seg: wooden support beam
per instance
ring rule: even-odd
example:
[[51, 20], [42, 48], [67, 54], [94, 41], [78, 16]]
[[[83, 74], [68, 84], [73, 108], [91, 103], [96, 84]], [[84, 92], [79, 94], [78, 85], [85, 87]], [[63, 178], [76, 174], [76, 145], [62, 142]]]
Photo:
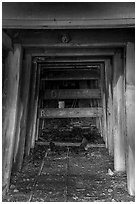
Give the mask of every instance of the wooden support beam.
[[60, 63], [64, 63], [64, 65], [68, 63], [68, 64], [72, 63], [70, 64], [75, 65], [76, 62], [76, 64], [79, 63], [86, 63], [86, 64], [88, 63], [94, 65], [100, 65], [100, 63], [105, 62], [105, 59], [107, 58], [103, 57], [96, 57], [94, 56], [93, 58], [89, 56], [84, 55], [84, 56], [77, 57], [77, 55], [75, 58], [75, 55], [73, 59], [71, 54], [69, 57], [64, 55], [62, 58], [62, 55], [55, 58], [56, 57], [46, 58], [45, 59], [45, 55], [38, 58], [36, 57], [39, 56], [32, 53], [33, 55], [33, 57], [34, 55], [36, 60], [37, 58], [37, 62], [41, 62], [40, 66], [41, 64], [41, 66], [47, 63], [49, 64], [54, 63], [52, 64]]
[[101, 78], [99, 86], [101, 90], [101, 99], [100, 103], [102, 104], [103, 110], [103, 114], [101, 119], [100, 117], [101, 126], [102, 136], [105, 143], [105, 147], [107, 148], [107, 130], [106, 132], [107, 126], [106, 111], [106, 97], [105, 90], [106, 92], [105, 79], [106, 81], [105, 74], [106, 59], [104, 64], [101, 64], [101, 69], [100, 67], [101, 73]]
[[83, 80], [94, 79], [98, 79], [100, 77], [100, 73], [98, 69], [97, 71], [96, 69], [91, 71], [89, 70], [85, 70], [87, 71], [78, 69], [76, 70], [69, 71], [71, 70], [66, 71], [62, 70], [64, 71], [54, 71], [48, 72], [44, 71], [43, 75], [41, 80], [51, 80], [55, 81], [60, 80]]
[[130, 195], [135, 195], [135, 44], [130, 42], [127, 44], [126, 57], [126, 121], [127, 139], [127, 146], [126, 150], [127, 156], [127, 181], [128, 191]]
[[[20, 97], [22, 89], [21, 91], [22, 87], [21, 86], [21, 82], [19, 85], [19, 93], [18, 104], [17, 119], [16, 130], [15, 137], [14, 152], [14, 163], [16, 162], [16, 158], [19, 147], [20, 139], [20, 130], [21, 132], [20, 125], [23, 112], [23, 105]], [[21, 75], [21, 79], [22, 81], [22, 77]]]
[[[82, 144], [80, 143], [76, 142], [78, 143], [74, 142], [76, 143], [68, 142], [55, 142], [53, 141], [56, 146], [65, 146], [70, 147], [68, 146], [73, 147], [78, 147]], [[88, 143], [87, 146], [89, 148], [93, 148], [96, 147], [94, 148], [100, 147], [98, 148], [103, 148], [106, 146], [103, 144], [92, 144]], [[42, 147], [42, 145], [49, 146], [49, 142], [42, 142], [38, 141], [37, 144], [37, 145], [41, 145]]]
[[[38, 66], [36, 62], [35, 64], [37, 71], [36, 78], [36, 82], [35, 92], [34, 103], [34, 109], [33, 124], [32, 135], [31, 148], [34, 148], [35, 144], [35, 140], [37, 136], [36, 137], [37, 131], [37, 127], [38, 129], [37, 124], [37, 120], [38, 106], [39, 92], [40, 78], [40, 69], [36, 66]], [[38, 119], [39, 121], [39, 118]]]
[[30, 90], [29, 101], [29, 108], [27, 122], [27, 131], [26, 144], [25, 155], [29, 155], [31, 146], [32, 138], [33, 128], [34, 120], [35, 108], [34, 110], [35, 98], [36, 84], [37, 68], [36, 64], [34, 63], [33, 62], [32, 67], [31, 80]]
[[112, 93], [111, 84], [109, 81], [108, 90], [108, 96], [107, 111], [107, 124], [108, 140], [108, 147], [109, 153], [110, 155], [114, 155], [114, 144], [113, 129], [113, 108]]
[[105, 143], [105, 147], [108, 148], [108, 141], [107, 126], [107, 122], [106, 111], [107, 113], [106, 104], [106, 97], [105, 92], [103, 92], [102, 96], [102, 100], [103, 112], [102, 120], [104, 121], [102, 121], [103, 125], [102, 128], [103, 126], [103, 138]]
[[[61, 68], [59, 69], [63, 68], [70, 69], [72, 71], [76, 71], [76, 69], [86, 69], [90, 70], [89, 69], [94, 71], [94, 70], [99, 68], [100, 66], [100, 65], [98, 62], [97, 64], [82, 62], [84, 63], [80, 62], [82, 63], [78, 62], [80, 63], [76, 62], [75, 63], [73, 62], [69, 63], [65, 63], [61, 62], [62, 63], [55, 62], [51, 63], [53, 62], [50, 63], [46, 62], [46, 59], [43, 63], [42, 61], [41, 67], [47, 69], [51, 70], [49, 69], [59, 68], [57, 69]], [[36, 60], [36, 61], [41, 62], [40, 60]]]
[[20, 136], [19, 140], [18, 149], [15, 162], [15, 168], [17, 171], [21, 169], [23, 161], [25, 146], [26, 134], [27, 122], [28, 104], [29, 90], [30, 82], [31, 64], [31, 56], [26, 54], [21, 75], [22, 81], [21, 83], [20, 98], [23, 109], [21, 117], [19, 126], [20, 130]]
[[108, 75], [108, 71], [110, 63], [108, 59], [106, 59], [105, 62], [105, 68], [104, 72], [105, 71], [104, 75], [105, 79], [103, 94], [103, 108], [104, 112], [103, 116], [104, 120], [104, 125], [103, 125], [104, 127], [103, 132], [104, 130], [105, 139], [105, 144], [107, 149], [108, 147], [108, 136], [109, 138], [108, 131], [108, 120], [107, 115], [108, 117], [107, 112], [108, 96], [108, 79], [109, 81]]
[[113, 109], [112, 92], [112, 67], [110, 61], [111, 60], [106, 60], [105, 65], [105, 72], [106, 84], [105, 89], [106, 105], [106, 128], [107, 142], [108, 150], [110, 155], [113, 155], [114, 153], [114, 146], [113, 142], [114, 144], [113, 138], [114, 140], [113, 135]]
[[78, 60], [80, 61], [76, 60], [74, 62], [73, 58], [72, 61], [69, 62], [69, 60], [66, 60], [66, 63], [65, 61], [62, 57], [62, 62], [60, 59], [59, 63], [57, 60], [56, 62], [54, 58], [52, 63], [52, 61], [49, 61], [48, 63], [48, 58], [46, 61], [46, 58], [44, 62], [43, 60], [41, 61], [40, 58], [41, 57], [37, 58], [36, 57], [36, 61], [41, 62], [41, 65], [42, 68], [57, 68], [55, 67], [63, 68], [64, 66], [71, 69], [78, 68], [87, 68], [94, 69], [100, 67], [100, 63], [99, 62], [97, 63], [92, 62], [88, 61], [88, 58], [86, 63], [85, 59], [84, 61]]
[[44, 96], [44, 98], [45, 100], [50, 99], [84, 99], [97, 98], [101, 98], [101, 94], [99, 89], [63, 89], [57, 90], [59, 89], [56, 89], [52, 90], [46, 90]]
[[41, 100], [39, 96], [40, 86], [40, 65], [38, 68], [38, 88], [37, 86], [38, 90], [38, 94], [37, 95], [38, 98], [37, 101], [38, 99], [37, 104], [37, 114], [36, 125], [35, 138], [36, 142], [38, 140], [39, 128], [40, 120], [38, 116], [38, 110], [40, 107], [40, 100]]
[[98, 70], [99, 66], [96, 66], [92, 67], [92, 65], [84, 65], [80, 66], [76, 64], [74, 65], [62, 65], [64, 64], [59, 65], [55, 64], [56, 65], [48, 65], [50, 66], [42, 64], [41, 68], [42, 66], [42, 68], [47, 70], [49, 71], [53, 70], [51, 71], [57, 71], [54, 69], [58, 69], [59, 72], [61, 69], [65, 69], [65, 71], [69, 71], [67, 70], [68, 68], [70, 72], [71, 71], [73, 71], [73, 72], [78, 70], [79, 71], [80, 70], [81, 72], [81, 69], [84, 69], [84, 71], [93, 71], [94, 72], [97, 68]]
[[[108, 48], [101, 49], [99, 48], [88, 48], [88, 44], [86, 49], [86, 47], [81, 47], [79, 50], [79, 47], [74, 48], [68, 47], [54, 47], [56, 48], [48, 47], [50, 48], [46, 47], [45, 48], [41, 47], [28, 47], [26, 51], [27, 51], [27, 53], [37, 56], [43, 56], [44, 58], [45, 54], [47, 56], [55, 56], [53, 57], [62, 56], [77, 56], [81, 57], [85, 56], [85, 57], [89, 56], [89, 58], [95, 56], [110, 56], [114, 55], [114, 50], [116, 49]], [[46, 63], [46, 60], [45, 61]]]
[[[131, 18], [105, 19], [103, 18], [98, 20], [96, 19], [87, 19], [89, 20], [81, 19], [80, 17], [80, 20], [76, 19], [77, 20], [66, 20], [54, 21], [54, 19], [45, 21], [38, 19], [34, 19], [30, 20], [30, 16], [29, 19], [25, 20], [21, 18], [20, 20], [19, 18], [17, 23], [16, 19], [3, 19], [3, 28], [14, 29], [21, 29], [23, 28], [27, 30], [28, 29], [41, 29], [39, 30], [46, 29], [50, 29], [54, 30], [61, 29], [83, 29], [91, 29], [92, 30], [96, 29], [117, 28], [126, 28], [131, 27], [132, 29], [135, 25], [135, 19]], [[43, 25], [43, 21], [45, 23], [46, 21], [46, 24]]]
[[113, 123], [114, 141], [114, 169], [117, 171], [125, 171], [125, 131], [124, 127], [125, 121], [125, 111], [124, 96], [125, 92], [124, 87], [124, 70], [121, 53], [119, 52], [117, 52], [114, 57], [114, 64], [113, 83]]
[[2, 48], [6, 50], [11, 51], [13, 50], [12, 41], [10, 37], [3, 31], [2, 32]]
[[62, 109], [56, 108], [51, 108], [47, 109], [40, 109], [39, 112], [39, 118], [69, 118], [90, 117], [101, 117], [102, 115], [102, 108], [66, 108]]
[[10, 182], [10, 180], [12, 165], [14, 150], [15, 135], [17, 115], [17, 110], [19, 87], [20, 71], [22, 56], [22, 50], [21, 45], [15, 43], [14, 48], [14, 52], [10, 51], [9, 50], [8, 56], [6, 60], [5, 67], [5, 80], [3, 98], [3, 123], [2, 134], [3, 138], [2, 140], [3, 146], [2, 144], [3, 151], [2, 149], [3, 154], [2, 171], [3, 171], [2, 175], [2, 179], [3, 185], [2, 183], [4, 193], [8, 190]]
[[[22, 31], [20, 37], [21, 39], [24, 47], [30, 48], [35, 52], [35, 56], [39, 56], [38, 53], [42, 53], [46, 56], [50, 56], [51, 53], [48, 52], [49, 48], [53, 48], [54, 55], [60, 52], [56, 52], [56, 48], [62, 48], [60, 49], [62, 53], [59, 55], [62, 55], [64, 48], [68, 48], [66, 50], [74, 47], [79, 49], [79, 47], [86, 48], [86, 47], [91, 48], [112, 48], [121, 47], [125, 45], [127, 41], [132, 41], [134, 38], [134, 29], [116, 29], [115, 32], [111, 29], [102, 29], [101, 31], [96, 29], [90, 29], [92, 30], [87, 29], [83, 30], [78, 29], [76, 30], [70, 30], [69, 33], [72, 39], [71, 42], [67, 43], [63, 43], [59, 41], [57, 42], [58, 30], [47, 30], [47, 32], [43, 31], [45, 30], [43, 29], [40, 30], [42, 31], [37, 33], [30, 29], [28, 31], [26, 30]], [[92, 50], [88, 51], [88, 55], [92, 56]], [[36, 48], [41, 49], [41, 50], [36, 53]], [[94, 50], [93, 52], [94, 55], [97, 55], [97, 53], [94, 53]], [[104, 55], [102, 54], [104, 53], [101, 54], [101, 49], [100, 51], [100, 55]], [[73, 52], [74, 55], [77, 52]], [[67, 51], [64, 53], [66, 54], [68, 52]], [[55, 48], [55, 53], [54, 51]], [[80, 50], [79, 53], [80, 55]]]

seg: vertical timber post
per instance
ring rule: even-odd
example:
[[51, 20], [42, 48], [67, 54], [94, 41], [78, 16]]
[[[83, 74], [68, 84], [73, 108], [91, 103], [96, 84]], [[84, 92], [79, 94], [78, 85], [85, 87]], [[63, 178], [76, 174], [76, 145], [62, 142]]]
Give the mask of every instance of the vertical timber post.
[[115, 55], [114, 56], [114, 61], [113, 80], [113, 123], [114, 129], [113, 127], [114, 137], [114, 169], [117, 171], [125, 171], [125, 131], [123, 127], [124, 127], [125, 119], [124, 100], [124, 70], [122, 56], [120, 51], [117, 51]]
[[16, 170], [20, 170], [22, 166], [24, 154], [25, 144], [26, 134], [27, 122], [28, 104], [29, 89], [30, 83], [31, 64], [31, 57], [30, 55], [26, 55], [25, 58], [25, 62], [23, 67], [22, 78], [22, 82], [21, 89], [22, 87], [21, 96], [21, 100], [23, 108], [23, 111], [20, 124], [20, 135], [19, 146], [17, 154], [16, 163]]
[[23, 106], [21, 101], [21, 97], [22, 85], [21, 87], [22, 81], [22, 72], [23, 66], [23, 62], [22, 60], [22, 65], [21, 69], [20, 74], [21, 75], [19, 84], [18, 97], [17, 112], [17, 119], [16, 128], [15, 137], [14, 152], [14, 163], [15, 163], [18, 150], [19, 146], [20, 136], [20, 127], [21, 119], [23, 112]]
[[26, 144], [25, 155], [28, 156], [30, 152], [32, 137], [33, 124], [34, 108], [34, 100], [35, 94], [36, 78], [36, 74], [37, 66], [32, 63], [32, 68], [31, 77], [30, 81], [31, 80], [30, 88], [29, 99], [29, 108], [27, 122], [27, 129], [26, 140]]
[[38, 88], [37, 92], [38, 90], [37, 97], [37, 112], [36, 125], [35, 138], [36, 142], [38, 140], [39, 128], [39, 119], [38, 115], [39, 103], [39, 98], [40, 84], [40, 65], [38, 68], [38, 85], [37, 90]]
[[126, 57], [126, 120], [127, 138], [127, 162], [127, 182], [128, 190], [130, 195], [135, 195], [135, 44], [133, 43], [129, 43], [127, 44]]
[[100, 83], [101, 95], [102, 101], [103, 113], [103, 117], [101, 119], [102, 123], [102, 127], [101, 128], [103, 129], [102, 132], [103, 139], [105, 143], [106, 149], [107, 147], [107, 133], [106, 128], [107, 130], [107, 125], [106, 110], [106, 98], [105, 91], [106, 93], [105, 78], [105, 66], [107, 66], [102, 64], [100, 67], [101, 67], [101, 79]]
[[111, 85], [112, 79], [112, 69], [111, 65], [110, 60], [106, 60], [106, 68], [105, 66], [106, 70], [105, 69], [106, 73], [106, 94], [107, 102], [106, 104], [107, 108], [106, 106], [107, 122], [107, 135], [108, 137], [107, 136], [108, 150], [110, 155], [113, 155], [113, 147], [114, 149], [113, 140], [113, 111], [112, 94], [112, 83]]
[[2, 180], [3, 184], [3, 195], [9, 188], [10, 180], [12, 165], [13, 156], [14, 152], [15, 134], [17, 119], [17, 111], [18, 97], [19, 85], [20, 73], [22, 58], [22, 48], [20, 44], [15, 44], [14, 47], [14, 51], [9, 51], [6, 61], [5, 65], [6, 73], [6, 78], [5, 87], [6, 95], [4, 99], [4, 103], [5, 109], [4, 108], [3, 128], [3, 166], [2, 164], [3, 176]]
[[40, 74], [40, 69], [37, 64], [37, 62], [35, 62], [36, 66], [35, 64], [37, 71], [36, 69], [37, 74], [36, 81], [35, 93], [34, 104], [34, 111], [33, 122], [32, 135], [31, 148], [34, 148], [35, 144], [36, 135], [37, 129], [37, 118], [38, 104], [39, 92], [39, 88]]

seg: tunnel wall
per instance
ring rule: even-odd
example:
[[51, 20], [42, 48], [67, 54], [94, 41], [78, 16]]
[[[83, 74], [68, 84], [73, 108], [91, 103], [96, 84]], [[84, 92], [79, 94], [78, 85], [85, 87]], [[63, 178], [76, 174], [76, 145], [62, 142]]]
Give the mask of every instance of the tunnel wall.
[[130, 42], [127, 44], [126, 53], [126, 133], [127, 137], [126, 146], [126, 157], [127, 175], [127, 182], [128, 190], [131, 195], [135, 195], [135, 44]]
[[20, 77], [20, 73], [22, 62], [22, 50], [21, 45], [17, 44], [13, 46], [13, 51], [8, 51], [7, 54], [5, 61], [4, 70], [5, 68], [5, 73], [2, 100], [3, 98], [3, 109], [2, 138], [2, 146], [3, 158], [2, 156], [3, 161], [2, 165], [3, 177], [3, 190], [8, 189], [9, 187], [11, 171], [14, 152], [14, 146], [16, 139], [15, 137], [17, 121], [18, 107], [19, 93]]
[[16, 172], [21, 170], [22, 165], [24, 157], [26, 152], [30, 151], [31, 146], [30, 145], [32, 138], [28, 139], [33, 130], [33, 135], [35, 135], [35, 131], [36, 129], [32, 127], [34, 123], [33, 118], [34, 114], [36, 122], [36, 112], [37, 108], [33, 109], [34, 108], [35, 98], [38, 98], [35, 90], [37, 85], [36, 80], [32, 79], [33, 73], [35, 73], [35, 79], [37, 74], [34, 71], [32, 74], [32, 70], [36, 70], [31, 68], [32, 60], [30, 55], [23, 55], [23, 49], [21, 44], [14, 44], [11, 48], [12, 40], [9, 41], [9, 37], [5, 44], [5, 36], [4, 34], [3, 43], [3, 76], [2, 99], [3, 106], [2, 111], [3, 116], [2, 121], [2, 180], [3, 184], [2, 185], [4, 195], [9, 188], [10, 180], [12, 171]]

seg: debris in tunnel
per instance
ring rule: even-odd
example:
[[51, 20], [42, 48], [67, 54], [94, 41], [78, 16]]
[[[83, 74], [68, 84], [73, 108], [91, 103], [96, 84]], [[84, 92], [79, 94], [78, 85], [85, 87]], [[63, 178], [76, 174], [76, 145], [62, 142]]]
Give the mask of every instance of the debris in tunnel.
[[87, 138], [86, 139], [89, 143], [100, 144], [104, 144], [103, 138], [101, 136], [99, 131], [95, 125], [93, 123], [92, 119], [88, 119], [86, 118], [82, 119], [77, 118], [79, 119], [48, 119], [44, 120], [44, 125], [43, 129], [40, 130], [39, 139], [39, 141], [44, 141], [48, 142], [52, 141], [63, 142], [71, 142], [76, 143], [74, 142], [79, 142], [81, 143], [83, 138]]
[[113, 176], [114, 174], [114, 172], [110, 169], [108, 169], [108, 175]]
[[[108, 155], [107, 149], [103, 148], [89, 148], [86, 157], [84, 152], [80, 152], [80, 154], [76, 155], [73, 150], [75, 149], [74, 147], [69, 149], [65, 147], [59, 147], [60, 155], [49, 152], [48, 156], [45, 158], [43, 167], [40, 175], [37, 180], [34, 191], [33, 185], [37, 175], [40, 169], [45, 153], [49, 147], [47, 146], [41, 146], [37, 145], [32, 153], [25, 159], [23, 168], [21, 172], [17, 176], [12, 174], [11, 184], [13, 188], [10, 188], [8, 193], [3, 199], [4, 202], [26, 202], [30, 199], [30, 195], [33, 190], [32, 202], [66, 202], [66, 200], [69, 202], [134, 202], [134, 196], [130, 196], [127, 191], [126, 180], [126, 173], [120, 173], [114, 172], [113, 176], [107, 175], [110, 168], [113, 172], [113, 158]], [[37, 163], [36, 167], [32, 161], [32, 157], [34, 157], [34, 163]], [[65, 164], [68, 162], [69, 166]], [[67, 188], [67, 194], [65, 193]]]

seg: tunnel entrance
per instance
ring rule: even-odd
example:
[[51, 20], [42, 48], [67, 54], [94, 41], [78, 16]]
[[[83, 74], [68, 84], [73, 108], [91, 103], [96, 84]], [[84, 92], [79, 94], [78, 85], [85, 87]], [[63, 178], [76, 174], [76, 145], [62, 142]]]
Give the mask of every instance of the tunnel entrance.
[[[12, 131], [8, 141], [3, 151], [5, 155], [9, 145], [10, 149], [6, 158], [14, 160], [11, 166], [5, 158], [3, 169], [11, 169], [11, 181], [7, 180], [6, 173], [4, 173], [4, 189], [7, 189], [9, 184], [11, 190], [5, 199], [21, 201], [98, 201], [114, 201], [133, 200], [134, 198], [128, 196], [126, 187], [125, 162], [126, 158], [125, 149], [125, 126], [126, 122], [125, 107], [125, 84], [126, 80], [125, 75], [125, 44], [115, 42], [120, 33], [120, 40], [124, 36], [123, 31], [116, 29], [111, 41], [109, 33], [113, 35], [113, 29], [107, 29], [101, 32], [97, 29], [93, 30], [69, 30], [73, 37], [69, 44], [66, 38], [62, 41], [56, 37], [67, 30], [47, 30], [47, 32], [40, 30], [19, 31], [19, 36], [14, 30], [8, 31], [10, 35], [21, 37], [23, 44], [23, 49], [16, 43], [14, 54], [10, 51], [7, 62], [5, 55], [6, 66], [6, 70], [10, 79], [8, 87], [9, 98], [12, 97], [13, 107], [8, 103], [8, 108], [3, 110], [11, 110], [12, 115], [14, 109], [14, 118], [12, 128], [15, 124], [15, 137]], [[13, 87], [11, 81], [14, 81], [17, 86]], [[21, 58], [22, 55], [22, 66], [18, 63]], [[128, 35], [128, 30], [125, 29], [126, 38]], [[16, 93], [11, 97], [12, 91]], [[5, 131], [7, 123], [5, 118]], [[97, 196], [99, 191], [102, 196]], [[12, 71], [15, 66], [16, 72]], [[13, 152], [12, 159], [10, 152]], [[6, 85], [8, 80], [4, 80]], [[18, 171], [19, 176], [15, 176]], [[15, 79], [18, 79], [17, 84]], [[39, 44], [39, 37], [41, 40]]]
[[44, 63], [41, 62], [39, 66], [40, 72], [39, 104], [40, 110], [40, 117], [39, 134], [38, 143], [41, 144], [43, 143], [48, 144], [48, 142], [56, 142], [56, 144], [77, 146], [81, 143], [83, 138], [86, 138], [89, 144], [99, 143], [104, 144], [103, 138], [101, 138], [102, 130], [101, 124], [102, 116], [102, 98], [103, 82], [101, 74], [103, 73], [103, 66], [101, 67], [102, 64], [97, 62], [93, 62], [89, 59], [77, 57], [61, 57], [52, 58], [47, 59]]

